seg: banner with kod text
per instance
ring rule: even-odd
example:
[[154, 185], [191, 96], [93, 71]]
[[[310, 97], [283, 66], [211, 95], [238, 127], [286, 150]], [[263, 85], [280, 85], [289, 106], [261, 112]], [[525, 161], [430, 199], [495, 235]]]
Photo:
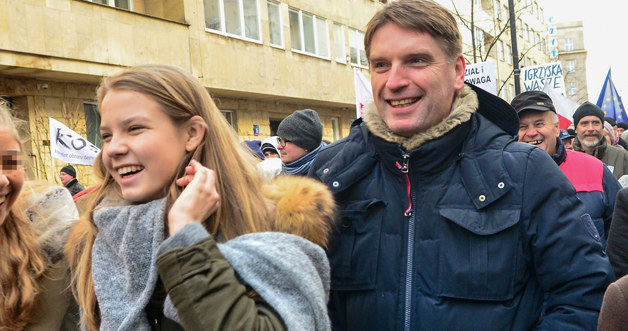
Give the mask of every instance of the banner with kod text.
[[93, 165], [94, 162], [97, 155], [100, 151], [100, 149], [62, 123], [52, 118], [49, 118], [50, 134], [50, 145], [52, 157], [74, 164], [89, 165]]
[[560, 62], [555, 62], [532, 67], [525, 67], [521, 69], [521, 78], [524, 89], [522, 91], [542, 91], [546, 85], [550, 89], [556, 91], [560, 94], [565, 95], [565, 87], [563, 71]]
[[465, 82], [470, 83], [494, 95], [497, 95], [496, 72], [496, 66], [494, 61], [489, 61], [485, 62], [471, 64], [467, 64], [465, 70]]

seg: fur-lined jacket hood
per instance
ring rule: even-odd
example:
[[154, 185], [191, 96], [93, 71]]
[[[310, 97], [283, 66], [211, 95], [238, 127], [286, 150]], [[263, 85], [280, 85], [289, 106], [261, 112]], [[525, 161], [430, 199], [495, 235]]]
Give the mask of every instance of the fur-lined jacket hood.
[[326, 249], [336, 210], [333, 196], [327, 186], [311, 178], [298, 176], [281, 175], [263, 185], [263, 190], [271, 209], [274, 213], [274, 218], [273, 230], [298, 235]]
[[79, 219], [79, 213], [68, 190], [60, 186], [49, 186], [42, 189], [28, 186], [24, 193], [23, 207], [26, 215], [32, 222], [38, 235], [38, 241], [43, 251], [48, 257], [52, 263], [55, 263], [63, 257], [63, 249], [70, 227]]

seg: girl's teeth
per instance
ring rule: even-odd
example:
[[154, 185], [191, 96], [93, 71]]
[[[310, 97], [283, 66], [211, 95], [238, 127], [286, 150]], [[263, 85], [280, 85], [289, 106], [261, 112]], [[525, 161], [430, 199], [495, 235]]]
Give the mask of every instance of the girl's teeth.
[[128, 166], [120, 168], [118, 170], [119, 175], [123, 175], [127, 174], [131, 172], [135, 172], [139, 171], [143, 169], [143, 167], [139, 166]]

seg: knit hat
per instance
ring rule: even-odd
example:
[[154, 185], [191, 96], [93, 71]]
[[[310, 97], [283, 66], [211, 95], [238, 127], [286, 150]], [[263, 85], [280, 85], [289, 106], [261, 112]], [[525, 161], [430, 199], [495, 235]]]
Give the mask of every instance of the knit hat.
[[587, 101], [578, 107], [575, 112], [573, 116], [574, 122], [574, 126], [576, 127], [581, 119], [586, 116], [595, 116], [599, 118], [602, 123], [604, 122], [604, 113], [598, 106]]
[[302, 148], [308, 151], [311, 151], [317, 148], [321, 144], [323, 127], [317, 112], [311, 109], [306, 109], [302, 110], [297, 110], [282, 120], [278, 127], [277, 135], [283, 138], [284, 140], [289, 141]]
[[613, 125], [613, 127], [617, 125], [616, 120], [611, 117], [606, 116], [605, 118], [604, 116], [604, 121], [608, 122], [612, 127]]
[[280, 155], [280, 153], [277, 146], [278, 146], [277, 136], [272, 136], [262, 141], [261, 148], [261, 149], [263, 153], [269, 150], [276, 154]]
[[617, 122], [617, 127], [620, 128], [625, 129], [623, 130], [628, 130], [628, 123], [624, 122]]
[[71, 165], [67, 164], [69, 165], [64, 166], [60, 171], [72, 176], [72, 177], [76, 177], [76, 172], [75, 168]]

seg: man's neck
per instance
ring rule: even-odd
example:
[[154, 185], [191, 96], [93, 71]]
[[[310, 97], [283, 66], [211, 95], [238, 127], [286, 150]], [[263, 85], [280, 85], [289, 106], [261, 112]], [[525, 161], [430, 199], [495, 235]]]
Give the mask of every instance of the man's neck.
[[593, 153], [595, 149], [595, 147], [590, 147], [586, 146], [583, 144], [582, 143], [582, 148], [586, 154], [593, 155]]

